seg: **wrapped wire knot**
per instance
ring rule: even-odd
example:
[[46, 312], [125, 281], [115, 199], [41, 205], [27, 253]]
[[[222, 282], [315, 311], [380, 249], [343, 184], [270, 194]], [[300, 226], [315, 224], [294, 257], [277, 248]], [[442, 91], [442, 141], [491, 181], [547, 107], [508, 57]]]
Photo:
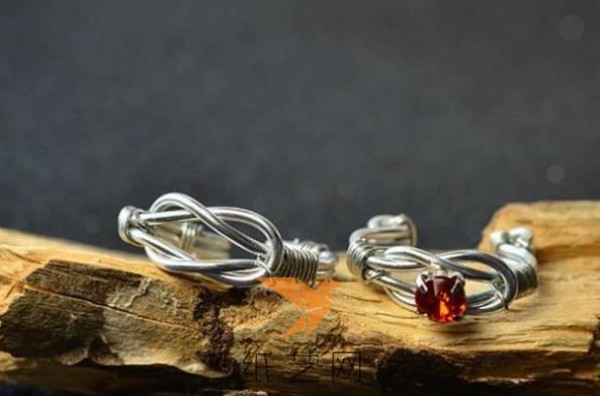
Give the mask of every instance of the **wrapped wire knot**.
[[[122, 209], [118, 221], [119, 234], [122, 240], [133, 245], [143, 247], [150, 259], [163, 269], [170, 272], [198, 274], [224, 284], [239, 287], [249, 287], [258, 283], [258, 279], [264, 277], [292, 277], [311, 285], [317, 281], [332, 275], [338, 257], [324, 245], [309, 241], [283, 241], [279, 232], [271, 222], [259, 214], [245, 209], [230, 207], [206, 207], [191, 197], [178, 193], [169, 193], [158, 198], [147, 211], [129, 206]], [[236, 223], [251, 227], [264, 236], [265, 240], [260, 241], [242, 232], [231, 225]], [[229, 252], [233, 245], [251, 254], [254, 258], [229, 258]]]
[[[411, 310], [417, 310], [415, 298], [418, 287], [427, 292], [426, 281], [436, 273], [451, 274], [462, 285], [466, 279], [489, 284], [485, 290], [466, 295], [466, 312], [470, 314], [483, 314], [506, 308], [513, 300], [532, 294], [538, 285], [537, 261], [532, 252], [532, 231], [526, 228], [518, 228], [493, 233], [490, 238], [494, 254], [489, 254], [476, 250], [455, 250], [435, 254], [415, 247], [417, 238], [416, 228], [413, 222], [405, 215], [394, 216], [385, 215], [373, 217], [366, 228], [355, 231], [351, 236], [347, 256], [347, 264], [350, 272], [364, 281], [382, 286], [394, 301]], [[424, 271], [419, 274], [416, 282], [410, 282], [400, 276], [404, 273], [418, 270]], [[465, 265], [464, 262], [477, 262], [489, 268], [485, 270]]]

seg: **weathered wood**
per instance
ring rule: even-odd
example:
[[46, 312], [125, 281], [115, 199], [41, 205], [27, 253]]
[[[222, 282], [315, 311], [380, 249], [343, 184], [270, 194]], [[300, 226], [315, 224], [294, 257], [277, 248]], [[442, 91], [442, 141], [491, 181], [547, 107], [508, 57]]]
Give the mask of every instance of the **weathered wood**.
[[[600, 202], [554, 202], [508, 205], [496, 214], [485, 232], [519, 224], [533, 227], [540, 265], [541, 286], [537, 294], [515, 302], [509, 312], [469, 319], [452, 325], [437, 325], [395, 306], [384, 294], [353, 281], [341, 264], [331, 310], [313, 334], [299, 333], [286, 337], [286, 330], [302, 315], [295, 306], [267, 289], [216, 291], [201, 284], [164, 273], [140, 257], [9, 231], [0, 231], [0, 348], [0, 370], [4, 381], [21, 382], [78, 393], [103, 393], [127, 390], [141, 392], [223, 394], [246, 388], [276, 394], [304, 394], [309, 388], [313, 394], [406, 394], [439, 390], [536, 393], [587, 394], [600, 393]], [[312, 362], [313, 366], [300, 374]]]

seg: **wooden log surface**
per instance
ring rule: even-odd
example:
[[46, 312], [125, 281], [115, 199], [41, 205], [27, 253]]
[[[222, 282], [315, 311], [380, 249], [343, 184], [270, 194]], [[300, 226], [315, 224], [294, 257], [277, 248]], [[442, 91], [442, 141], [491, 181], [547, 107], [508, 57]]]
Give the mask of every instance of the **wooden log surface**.
[[[381, 292], [355, 282], [341, 263], [330, 311], [312, 333], [301, 332], [287, 337], [286, 331], [302, 314], [295, 305], [262, 286], [249, 290], [215, 290], [199, 283], [166, 274], [141, 257], [10, 231], [0, 230], [0, 371], [4, 382], [26, 383], [68, 392], [90, 394], [131, 391], [136, 393], [240, 395], [315, 394], [415, 394], [441, 391], [540, 394], [600, 394], [600, 201], [511, 204], [497, 212], [483, 234], [521, 224], [533, 228], [540, 265], [540, 287], [534, 295], [514, 302], [509, 311], [487, 316], [471, 317], [452, 325], [438, 325], [398, 307]], [[480, 248], [488, 249], [485, 236]]]

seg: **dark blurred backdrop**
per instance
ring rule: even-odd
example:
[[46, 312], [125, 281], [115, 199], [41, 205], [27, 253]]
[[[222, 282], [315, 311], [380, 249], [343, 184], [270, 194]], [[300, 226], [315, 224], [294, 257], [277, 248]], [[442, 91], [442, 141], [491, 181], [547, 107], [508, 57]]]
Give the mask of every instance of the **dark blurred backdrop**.
[[600, 122], [600, 10], [598, 1], [431, 1], [76, 1], [44, 2], [4, 0], [0, 8], [0, 226], [70, 238], [109, 247], [123, 247], [115, 231], [116, 215], [125, 203], [147, 207], [160, 193], [184, 191], [211, 205], [235, 205], [258, 211], [272, 220], [287, 237], [311, 237], [343, 249], [349, 233], [373, 214], [407, 212], [420, 226], [425, 247], [474, 246], [493, 211], [509, 200], [600, 198]]

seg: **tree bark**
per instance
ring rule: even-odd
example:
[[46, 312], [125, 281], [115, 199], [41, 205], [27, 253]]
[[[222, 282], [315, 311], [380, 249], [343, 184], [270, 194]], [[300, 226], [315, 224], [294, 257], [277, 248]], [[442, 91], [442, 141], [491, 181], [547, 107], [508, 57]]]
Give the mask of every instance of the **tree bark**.
[[[340, 286], [334, 290], [331, 310], [312, 333], [301, 332], [287, 337], [286, 330], [303, 316], [297, 307], [263, 286], [247, 290], [216, 290], [208, 285], [164, 273], [153, 264], [140, 257], [6, 230], [0, 230], [0, 346], [0, 369], [3, 381], [38, 385], [50, 389], [86, 394], [117, 392], [234, 395], [295, 394], [336, 394], [345, 395], [433, 393], [437, 391], [541, 394], [600, 394], [600, 202], [542, 202], [529, 204], [511, 204], [498, 211], [483, 233], [519, 225], [533, 227], [540, 266], [540, 287], [535, 294], [513, 303], [509, 311], [492, 315], [467, 318], [461, 323], [438, 325], [396, 306], [381, 292], [354, 281], [341, 262], [336, 279]], [[487, 249], [486, 237], [480, 247]]]

